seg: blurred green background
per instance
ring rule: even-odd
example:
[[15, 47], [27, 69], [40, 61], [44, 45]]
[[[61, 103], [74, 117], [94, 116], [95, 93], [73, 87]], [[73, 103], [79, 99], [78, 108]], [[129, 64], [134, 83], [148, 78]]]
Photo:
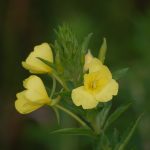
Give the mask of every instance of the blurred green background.
[[[96, 55], [102, 42], [103, 37], [107, 37], [108, 51], [106, 59], [106, 64], [110, 67], [112, 71], [124, 67], [129, 67], [130, 69], [127, 75], [120, 80], [120, 88], [119, 95], [115, 98], [114, 105], [115, 107], [132, 101], [133, 104], [129, 111], [122, 115], [119, 121], [114, 125], [122, 131], [126, 130], [129, 123], [133, 120], [141, 113], [145, 111], [145, 115], [142, 120], [131, 141], [128, 150], [150, 150], [150, 66], [150, 0], [87, 0], [85, 1], [77, 0], [1, 0], [0, 2], [0, 54], [1, 58], [0, 69], [0, 150], [78, 150], [91, 150], [91, 139], [84, 137], [49, 135], [50, 129], [58, 127], [55, 115], [53, 112], [45, 107], [34, 112], [28, 115], [21, 115], [17, 113], [14, 107], [15, 93], [22, 90], [22, 80], [28, 77], [29, 73], [21, 67], [21, 61], [25, 59], [34, 46], [43, 42], [54, 42], [55, 36], [53, 29], [64, 22], [69, 22], [80, 41], [90, 32], [94, 33], [89, 47], [94, 55]], [[63, 119], [60, 126], [67, 127], [71, 127], [77, 125], [67, 115], [62, 114]]]

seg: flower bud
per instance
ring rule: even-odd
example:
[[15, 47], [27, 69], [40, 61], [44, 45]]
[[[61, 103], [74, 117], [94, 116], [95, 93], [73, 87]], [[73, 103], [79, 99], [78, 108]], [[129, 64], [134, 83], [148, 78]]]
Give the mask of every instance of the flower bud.
[[84, 72], [88, 71], [90, 62], [92, 61], [93, 57], [93, 56], [90, 51], [89, 49], [88, 52], [85, 56], [85, 61], [84, 68]]
[[30, 53], [26, 60], [24, 61], [26, 62], [22, 62], [23, 67], [28, 70], [32, 73], [42, 74], [43, 73], [50, 73], [52, 70], [49, 66], [45, 64], [40, 60], [37, 58], [39, 57], [50, 62], [53, 62], [53, 56], [52, 51], [48, 43], [41, 43], [43, 44], [34, 47], [34, 51]]

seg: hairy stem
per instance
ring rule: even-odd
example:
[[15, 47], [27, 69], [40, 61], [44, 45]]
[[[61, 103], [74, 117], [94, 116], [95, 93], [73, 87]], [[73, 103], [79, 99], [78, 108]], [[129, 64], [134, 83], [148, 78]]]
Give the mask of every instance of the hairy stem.
[[68, 114], [69, 115], [77, 121], [83, 126], [87, 128], [89, 128], [89, 126], [75, 114], [69, 110], [65, 108], [64, 107], [57, 104], [57, 105], [54, 106]]
[[52, 98], [56, 88], [56, 79], [53, 77], [52, 76], [53, 84], [52, 89], [50, 97]]

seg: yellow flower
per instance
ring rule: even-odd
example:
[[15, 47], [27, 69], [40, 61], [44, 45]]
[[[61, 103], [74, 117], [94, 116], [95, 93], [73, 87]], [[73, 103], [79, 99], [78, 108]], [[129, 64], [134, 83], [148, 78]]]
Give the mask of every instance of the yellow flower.
[[88, 52], [85, 56], [85, 60], [84, 69], [83, 68], [84, 72], [88, 71], [90, 62], [91, 62], [94, 57], [92, 55], [90, 51], [89, 49]]
[[118, 91], [118, 84], [113, 78], [112, 80], [112, 75], [108, 68], [104, 65], [103, 65], [99, 59], [95, 58], [93, 58], [88, 66], [89, 68], [89, 73], [84, 75], [84, 85], [77, 88], [72, 91], [72, 99], [75, 105], [78, 106], [82, 106], [84, 110], [85, 109], [91, 109], [95, 107], [96, 107], [99, 102], [107, 102], [111, 100], [114, 95], [117, 95]]
[[27, 89], [21, 92], [16, 95], [17, 99], [15, 102], [15, 106], [18, 112], [22, 114], [26, 114], [31, 112], [41, 107], [45, 104], [47, 104], [51, 103], [51, 99], [49, 98], [43, 83], [41, 79], [38, 77], [34, 75], [31, 76], [25, 80], [24, 79], [23, 86]]
[[50, 73], [52, 69], [41, 61], [42, 60], [40, 60], [36, 57], [39, 57], [46, 60], [50, 62], [53, 62], [53, 56], [52, 51], [48, 43], [43, 43], [40, 45], [38, 45], [34, 47], [34, 51], [30, 53], [26, 60], [24, 61], [26, 62], [22, 62], [23, 67], [28, 70], [32, 73]]

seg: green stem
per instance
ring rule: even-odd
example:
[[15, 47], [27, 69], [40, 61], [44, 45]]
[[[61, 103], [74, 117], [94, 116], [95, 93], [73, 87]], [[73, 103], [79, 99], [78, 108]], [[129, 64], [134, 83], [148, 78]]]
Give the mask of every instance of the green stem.
[[69, 91], [69, 90], [66, 84], [57, 74], [53, 72], [53, 74], [52, 74], [55, 79], [62, 85], [65, 90]]
[[52, 75], [53, 83], [52, 89], [50, 97], [52, 98], [53, 95], [55, 91], [56, 87], [56, 80]]
[[57, 105], [54, 106], [68, 114], [77, 121], [83, 126], [89, 128], [89, 126], [76, 115], [67, 109], [62, 106], [61, 106], [57, 104]]

